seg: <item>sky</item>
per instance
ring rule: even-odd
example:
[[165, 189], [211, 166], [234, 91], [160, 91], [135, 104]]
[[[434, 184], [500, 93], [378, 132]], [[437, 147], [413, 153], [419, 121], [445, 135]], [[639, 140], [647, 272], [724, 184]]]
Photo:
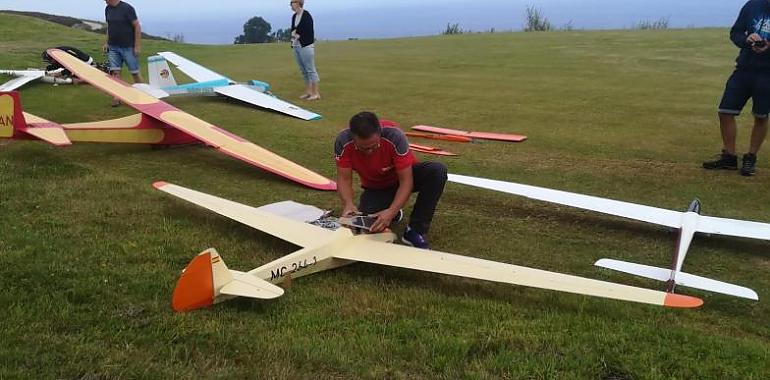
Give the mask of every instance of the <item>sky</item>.
[[[368, 0], [362, 1], [340, 0], [306, 0], [305, 8], [312, 13], [316, 23], [316, 35], [318, 39], [385, 38], [439, 34], [450, 23], [459, 23], [461, 28], [475, 31], [498, 30], [521, 30], [525, 23], [524, 11], [528, 3], [536, 6], [558, 27], [570, 24], [577, 29], [611, 29], [628, 28], [639, 22], [668, 18], [671, 27], [726, 27], [732, 24], [745, 0], [507, 0], [485, 1], [451, 0]], [[243, 24], [252, 16], [261, 16], [271, 23], [274, 29], [289, 27], [291, 13], [288, 0], [226, 0], [222, 1], [200, 0], [128, 0], [136, 9], [146, 33], [162, 36], [182, 34], [187, 42], [202, 43], [231, 43], [236, 36], [241, 33]], [[104, 2], [96, 0], [0, 0], [0, 9], [36, 11], [103, 21]]]

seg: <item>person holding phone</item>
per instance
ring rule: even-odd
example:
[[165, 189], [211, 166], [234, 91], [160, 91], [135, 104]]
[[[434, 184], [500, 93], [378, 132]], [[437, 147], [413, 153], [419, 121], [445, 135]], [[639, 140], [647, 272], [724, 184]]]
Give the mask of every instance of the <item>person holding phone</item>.
[[715, 159], [703, 162], [704, 169], [724, 169], [737, 170], [736, 140], [737, 132], [736, 116], [740, 114], [749, 99], [753, 100], [754, 123], [748, 152], [743, 155], [740, 173], [745, 176], [753, 176], [756, 172], [757, 154], [767, 134], [770, 111], [770, 55], [768, 43], [770, 36], [770, 0], [750, 0], [743, 6], [737, 19], [730, 31], [730, 39], [740, 50], [734, 71], [728, 80], [718, 110], [723, 147], [721, 153]]
[[[417, 248], [429, 249], [429, 244], [425, 237], [428, 231], [447, 179], [447, 169], [444, 164], [433, 162], [418, 162], [411, 151], [406, 136], [399, 128], [380, 121], [373, 112], [361, 112], [351, 118], [348, 129], [343, 130], [338, 136], [335, 142], [335, 158], [337, 169], [338, 192], [343, 204], [343, 217], [348, 217], [362, 213], [376, 218], [370, 229], [374, 233], [381, 232], [390, 226], [393, 221], [400, 219], [401, 210], [409, 200], [411, 193], [417, 192], [418, 196], [408, 225], [401, 241]], [[358, 206], [354, 202], [354, 193], [352, 185], [352, 171], [358, 172], [363, 190]]]

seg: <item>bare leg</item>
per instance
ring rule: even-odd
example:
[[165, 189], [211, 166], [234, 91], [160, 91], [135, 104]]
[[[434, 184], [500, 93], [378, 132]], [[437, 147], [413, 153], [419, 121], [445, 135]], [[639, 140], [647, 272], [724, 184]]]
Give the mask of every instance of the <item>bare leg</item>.
[[133, 79], [134, 83], [144, 83], [143, 79], [141, 75], [141, 73], [135, 73], [137, 74], [132, 74]]
[[755, 121], [751, 136], [750, 146], [749, 153], [756, 155], [765, 139], [768, 129], [768, 118], [759, 118], [755, 117]]
[[[722, 113], [719, 113], [720, 129], [723, 142], [723, 149], [727, 152], [734, 155], [736, 151], [736, 145], [737, 127], [735, 115]], [[765, 134], [767, 130], [767, 125], [765, 119]]]
[[312, 86], [312, 95], [314, 95], [320, 97], [319, 83], [318, 82], [314, 82], [311, 86]]

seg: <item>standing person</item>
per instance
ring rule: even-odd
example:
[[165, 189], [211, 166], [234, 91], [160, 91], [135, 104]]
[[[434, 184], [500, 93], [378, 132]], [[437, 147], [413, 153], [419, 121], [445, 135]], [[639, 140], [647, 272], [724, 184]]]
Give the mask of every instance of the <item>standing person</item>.
[[737, 169], [736, 140], [737, 133], [736, 116], [740, 114], [749, 98], [753, 99], [754, 124], [751, 136], [749, 151], [743, 155], [740, 173], [745, 176], [755, 175], [756, 155], [765, 139], [768, 128], [768, 117], [770, 113], [770, 55], [768, 41], [770, 37], [770, 0], [749, 0], [742, 8], [738, 17], [730, 32], [730, 39], [740, 49], [735, 70], [728, 80], [718, 111], [723, 145], [722, 153], [714, 159], [703, 163], [705, 169]]
[[[389, 227], [394, 220], [400, 220], [402, 209], [408, 201], [412, 192], [419, 192], [408, 226], [401, 240], [405, 243], [418, 248], [429, 249], [429, 244], [424, 236], [428, 231], [447, 179], [447, 167], [441, 163], [429, 162], [418, 163], [409, 147], [409, 143], [404, 133], [399, 128], [382, 125], [376, 115], [370, 112], [362, 112], [352, 117], [348, 128], [339, 134], [335, 143], [335, 156], [337, 171], [338, 192], [343, 204], [343, 216], [351, 216], [360, 212], [375, 216], [376, 220], [371, 229], [372, 232], [380, 232]], [[354, 192], [352, 186], [352, 171], [359, 173], [363, 190], [358, 207], [354, 203]]]
[[[141, 83], [143, 80], [140, 71], [138, 56], [141, 50], [141, 26], [134, 8], [129, 4], [120, 0], [105, 0], [106, 5], [105, 14], [107, 25], [107, 38], [102, 50], [108, 54], [109, 68], [111, 75], [116, 78], [120, 77], [123, 64], [125, 63], [132, 75], [134, 83]], [[115, 98], [112, 105], [117, 106], [121, 103]]]
[[306, 100], [318, 100], [321, 98], [319, 90], [319, 86], [320, 78], [317, 72], [315, 64], [315, 51], [314, 44], [315, 40], [313, 19], [310, 13], [304, 9], [304, 0], [291, 0], [290, 5], [295, 14], [292, 16], [291, 33], [291, 42], [295, 57], [303, 76], [306, 87], [305, 93], [299, 97]]

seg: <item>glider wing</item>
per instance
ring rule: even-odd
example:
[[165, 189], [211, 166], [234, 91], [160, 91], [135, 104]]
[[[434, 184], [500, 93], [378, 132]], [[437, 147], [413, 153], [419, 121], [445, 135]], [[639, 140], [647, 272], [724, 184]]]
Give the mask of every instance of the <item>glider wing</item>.
[[301, 247], [311, 246], [328, 240], [333, 231], [262, 211], [253, 207], [175, 185], [157, 181], [153, 186], [157, 189], [187, 201], [254, 228]]
[[665, 209], [585, 195], [527, 185], [513, 183], [459, 175], [449, 174], [448, 181], [498, 191], [529, 198], [612, 215], [674, 228], [681, 228], [681, 213]]
[[228, 155], [312, 188], [323, 190], [336, 190], [336, 183], [314, 172], [246, 140], [178, 109], [120, 81], [113, 79], [106, 74], [86, 64], [65, 52], [57, 49], [49, 49], [48, 54], [78, 77], [110, 95], [118, 98], [137, 110], [162, 122], [172, 127], [182, 131]]
[[17, 77], [1, 85], [0, 86], [0, 91], [9, 92], [19, 88], [28, 83], [37, 79], [41, 78], [45, 75], [45, 71], [29, 70], [24, 71], [0, 71], [0, 74], [14, 76]]
[[728, 236], [749, 238], [765, 240], [770, 240], [770, 224], [748, 221], [722, 218], [706, 216], [700, 216], [698, 220], [697, 231], [702, 233], [724, 235]]
[[321, 115], [305, 110], [278, 98], [252, 89], [243, 85], [229, 85], [231, 86], [217, 87], [213, 90], [219, 94], [260, 107], [270, 109], [279, 112], [305, 120], [317, 120], [321, 118]]
[[703, 301], [697, 298], [634, 287], [508, 264], [435, 251], [422, 250], [410, 247], [368, 241], [365, 234], [355, 238], [355, 242], [333, 255], [337, 258], [456, 276], [532, 287], [585, 295], [671, 307], [691, 308], [701, 306]]

